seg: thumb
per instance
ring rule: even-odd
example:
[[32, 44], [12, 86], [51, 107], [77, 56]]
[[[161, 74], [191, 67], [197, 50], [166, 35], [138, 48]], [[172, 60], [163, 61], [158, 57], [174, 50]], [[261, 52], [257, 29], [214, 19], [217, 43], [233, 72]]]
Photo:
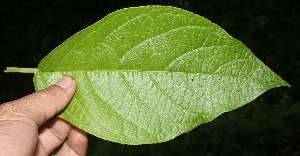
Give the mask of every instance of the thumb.
[[34, 93], [9, 103], [8, 105], [10, 112], [17, 113], [13, 115], [16, 115], [26, 117], [30, 119], [36, 123], [38, 127], [42, 125], [45, 121], [51, 118], [56, 114], [65, 108], [74, 95], [76, 88], [76, 84], [74, 80], [69, 76], [65, 76], [59, 80], [53, 85], [43, 90]]

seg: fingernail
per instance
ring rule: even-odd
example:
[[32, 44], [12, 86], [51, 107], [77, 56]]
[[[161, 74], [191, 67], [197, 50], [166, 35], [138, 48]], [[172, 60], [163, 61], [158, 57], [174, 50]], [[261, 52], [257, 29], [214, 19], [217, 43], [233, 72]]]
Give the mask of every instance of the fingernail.
[[72, 78], [69, 76], [65, 76], [59, 80], [54, 84], [58, 86], [59, 86], [65, 90], [71, 87], [73, 84], [74, 83]]

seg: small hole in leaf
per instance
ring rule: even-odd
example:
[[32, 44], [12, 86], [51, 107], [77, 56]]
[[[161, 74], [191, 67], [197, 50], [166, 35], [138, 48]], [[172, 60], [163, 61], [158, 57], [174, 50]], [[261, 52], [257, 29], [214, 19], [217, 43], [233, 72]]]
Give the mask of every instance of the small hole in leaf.
[[123, 40], [126, 38], [122, 37], [122, 41]]
[[200, 87], [202, 88], [204, 86], [201, 85]]
[[193, 81], [194, 81], [194, 79], [190, 79]]
[[236, 91], [241, 92], [239, 90]]
[[134, 39], [131, 41], [136, 41]]

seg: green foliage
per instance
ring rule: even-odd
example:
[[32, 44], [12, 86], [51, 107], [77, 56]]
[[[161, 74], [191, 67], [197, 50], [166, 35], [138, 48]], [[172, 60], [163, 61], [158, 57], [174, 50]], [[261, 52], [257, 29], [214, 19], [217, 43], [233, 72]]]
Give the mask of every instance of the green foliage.
[[77, 90], [75, 96], [60, 117], [70, 122], [76, 126], [98, 137], [115, 142], [126, 144], [147, 144], [167, 141], [198, 126], [203, 123], [209, 122], [221, 114], [236, 109], [251, 101], [269, 89], [289, 85], [254, 56], [246, 46], [226, 33], [223, 29], [204, 18], [187, 11], [171, 7], [151, 6], [118, 10], [73, 36], [55, 49], [40, 62], [34, 80], [37, 91], [47, 87], [64, 75], [70, 75], [77, 81]]

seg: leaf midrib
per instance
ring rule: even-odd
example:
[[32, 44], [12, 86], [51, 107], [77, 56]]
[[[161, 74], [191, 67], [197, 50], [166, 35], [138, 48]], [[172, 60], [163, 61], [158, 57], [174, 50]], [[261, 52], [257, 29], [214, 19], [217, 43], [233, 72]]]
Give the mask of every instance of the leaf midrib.
[[[175, 71], [170, 71], [152, 70], [142, 70], [144, 71], [138, 70], [105, 70], [85, 69], [83, 70], [79, 69], [81, 70], [77, 70], [53, 71], [39, 71], [37, 72], [50, 73], [57, 73], [82, 72], [84, 73], [89, 72], [128, 72], [145, 73], [163, 73], [180, 74], [193, 74], [213, 76], [217, 76], [232, 77], [244, 78], [251, 79], [257, 79], [261, 80], [264, 78], [259, 77], [255, 77], [251, 76], [250, 78], [249, 74], [247, 75], [237, 75], [229, 74], [213, 73], [197, 72], [193, 72]], [[251, 73], [252, 73], [252, 71], [248, 72]], [[266, 78], [265, 80], [267, 80]]]

